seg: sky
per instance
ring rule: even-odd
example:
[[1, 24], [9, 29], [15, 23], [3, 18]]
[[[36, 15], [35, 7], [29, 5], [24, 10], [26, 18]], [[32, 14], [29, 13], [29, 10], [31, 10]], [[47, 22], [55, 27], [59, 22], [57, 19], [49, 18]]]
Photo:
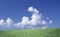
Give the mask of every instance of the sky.
[[60, 28], [60, 16], [59, 18], [60, 14], [60, 0], [0, 0], [0, 30], [3, 29], [17, 29], [17, 28], [19, 29], [22, 28], [20, 29], [25, 28], [44, 28], [42, 29], [47, 28]]

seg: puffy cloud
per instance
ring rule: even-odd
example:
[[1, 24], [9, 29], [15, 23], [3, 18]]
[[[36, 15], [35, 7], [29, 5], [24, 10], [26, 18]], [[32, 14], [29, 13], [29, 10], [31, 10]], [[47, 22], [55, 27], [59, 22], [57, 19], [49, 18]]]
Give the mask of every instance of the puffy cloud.
[[[14, 24], [18, 27], [21, 27], [28, 26], [30, 29], [32, 26], [41, 25], [43, 26], [44, 29], [47, 23], [48, 25], [48, 22], [44, 20], [43, 15], [42, 17], [42, 13], [38, 13], [40, 12], [35, 8], [33, 7], [29, 7], [28, 9], [29, 13], [30, 11], [32, 15], [31, 17], [31, 21], [29, 18], [30, 17], [23, 16], [22, 21], [18, 23]], [[49, 23], [50, 24], [53, 22], [50, 20]]]
[[1, 19], [0, 21], [0, 25], [4, 25], [5, 24], [4, 19]]
[[23, 25], [19, 22], [14, 24], [16, 27], [24, 27], [24, 25]]
[[32, 25], [36, 25], [40, 23], [40, 16], [37, 14], [33, 14], [31, 18], [32, 18], [30, 21], [30, 22]]
[[[24, 28], [25, 26], [29, 28], [34, 28], [34, 25], [36, 28], [37, 25], [41, 26], [42, 24], [42, 29], [46, 28], [47, 26], [45, 25], [49, 23], [50, 25], [52, 22], [52, 20], [48, 21], [50, 22], [45, 21], [42, 15], [42, 13], [39, 13], [39, 9], [38, 11], [37, 9], [33, 7], [29, 7], [28, 10], [28, 12], [31, 12], [32, 16], [30, 17], [32, 19], [29, 19], [29, 17], [24, 16], [22, 17], [22, 21], [20, 22], [14, 23], [12, 19], [11, 18], [7, 18], [7, 20], [5, 22], [4, 19], [1, 19], [0, 21], [0, 25], [5, 25], [9, 27], [12, 25], [13, 25], [18, 28], [19, 27], [20, 27]], [[47, 19], [49, 19], [48, 16]]]
[[33, 10], [33, 7], [29, 7], [28, 10], [29, 12], [33, 12], [34, 8]]
[[8, 18], [7, 17], [6, 24], [7, 25], [9, 26], [12, 25], [13, 23], [12, 19]]
[[41, 21], [41, 17], [38, 10], [36, 8], [30, 7], [29, 6], [28, 11], [31, 12], [32, 10], [32, 14], [30, 22], [31, 25], [36, 25], [40, 23]]
[[13, 22], [12, 19], [8, 18], [6, 20], [2, 19], [0, 21], [0, 26], [4, 27], [8, 27], [9, 28], [12, 24], [13, 26]]
[[42, 18], [40, 13], [39, 15], [39, 12], [36, 8], [30, 7], [29, 6], [28, 11], [32, 13], [31, 20], [29, 20], [29, 17], [23, 16], [22, 21], [16, 24], [17, 27], [21, 26], [19, 27], [27, 25], [33, 25], [31, 26], [37, 25], [41, 23], [41, 18]]
[[34, 14], [40, 13], [39, 12], [36, 8], [30, 7], [28, 9], [29, 13], [30, 12]]
[[24, 27], [24, 26], [29, 24], [29, 18], [25, 16], [23, 16], [22, 21], [18, 23], [14, 24], [18, 27]]
[[29, 18], [24, 16], [22, 19], [21, 25], [22, 24], [23, 25], [27, 25], [29, 21]]
[[35, 7], [33, 11], [35, 14], [38, 14], [39, 12]]
[[44, 25], [48, 23], [44, 20], [42, 20], [41, 24]]

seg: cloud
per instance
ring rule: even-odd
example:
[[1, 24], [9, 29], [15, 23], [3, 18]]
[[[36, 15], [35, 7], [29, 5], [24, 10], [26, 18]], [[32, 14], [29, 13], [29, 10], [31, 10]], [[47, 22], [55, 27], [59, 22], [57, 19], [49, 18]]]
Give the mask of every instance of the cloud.
[[42, 20], [42, 25], [44, 25], [48, 23], [44, 20]]
[[30, 7], [29, 6], [28, 11], [31, 12], [32, 16], [31, 15], [31, 19], [30, 21], [29, 17], [23, 16], [22, 21], [14, 25], [18, 26], [16, 27], [22, 26], [22, 27], [26, 25], [31, 25], [32, 26], [37, 25], [41, 23], [41, 15], [40, 15], [38, 10], [36, 8]]
[[8, 18], [6, 20], [2, 19], [0, 21], [0, 26], [9, 28], [12, 24], [13, 26], [13, 22], [12, 19]]
[[22, 21], [18, 23], [14, 24], [18, 27], [24, 27], [24, 26], [29, 24], [29, 18], [25, 16], [23, 16]]
[[1, 19], [0, 21], [0, 25], [4, 25], [5, 24], [4, 19]]
[[34, 8], [33, 10], [33, 7], [29, 7], [28, 10], [29, 12], [33, 12]]
[[33, 7], [29, 7], [28, 10], [28, 12], [31, 12], [32, 16], [30, 18], [32, 19], [29, 19], [29, 17], [23, 16], [22, 21], [15, 24], [17, 27], [21, 27], [28, 26], [30, 28], [33, 26], [42, 25], [43, 27], [41, 28], [45, 28], [47, 26], [45, 25], [49, 23], [50, 25], [52, 23], [51, 19], [49, 22], [45, 21], [42, 15], [42, 13], [38, 13], [40, 12], [35, 8]]
[[30, 22], [32, 25], [36, 25], [40, 23], [41, 22], [40, 19], [41, 19], [39, 15], [40, 14], [33, 14], [31, 18], [32, 18], [30, 21]]
[[[45, 18], [42, 16], [42, 13], [39, 12], [40, 11], [33, 7], [29, 7], [27, 11], [30, 12], [32, 14], [30, 18], [25, 16], [22, 17], [22, 21], [16, 23], [11, 18], [7, 18], [4, 22], [4, 19], [2, 19], [0, 20], [0, 25], [4, 26], [3, 25], [7, 27], [10, 27], [10, 26], [14, 25], [16, 28], [20, 27], [21, 28], [27, 27], [27, 28], [33, 28], [37, 26], [42, 26], [43, 29], [46, 28], [47, 26], [46, 26], [47, 24], [51, 24], [52, 23], [52, 20], [51, 20], [48, 22], [44, 20]], [[47, 17], [49, 19], [49, 18]], [[30, 18], [31, 18], [31, 19]]]
[[38, 14], [39, 12], [36, 8], [30, 7], [29, 6], [28, 11], [34, 14]]
[[51, 24], [54, 22], [51, 20], [48, 22]]
[[29, 22], [29, 18], [25, 16], [22, 18], [22, 20], [21, 24], [23, 25], [27, 25]]
[[13, 24], [13, 23], [12, 19], [8, 18], [7, 18], [6, 22], [6, 26], [7, 24], [8, 26]]

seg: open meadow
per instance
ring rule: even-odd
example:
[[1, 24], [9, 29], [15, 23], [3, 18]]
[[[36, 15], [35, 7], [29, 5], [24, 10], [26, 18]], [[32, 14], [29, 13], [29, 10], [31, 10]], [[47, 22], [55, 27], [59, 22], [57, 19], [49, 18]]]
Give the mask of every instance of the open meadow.
[[24, 30], [0, 30], [0, 37], [60, 37], [60, 29], [56, 28], [55, 29], [53, 28], [51, 29], [32, 29], [28, 30], [30, 29]]

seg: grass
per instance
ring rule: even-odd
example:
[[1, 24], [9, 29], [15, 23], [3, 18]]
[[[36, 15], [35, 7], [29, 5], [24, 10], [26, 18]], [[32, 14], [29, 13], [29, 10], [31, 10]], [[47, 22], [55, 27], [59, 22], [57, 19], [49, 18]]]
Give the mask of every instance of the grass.
[[52, 29], [37, 29], [25, 30], [6, 30], [8, 31], [4, 30], [0, 30], [0, 37], [60, 37], [60, 29], [56, 28], [54, 29], [50, 28]]

